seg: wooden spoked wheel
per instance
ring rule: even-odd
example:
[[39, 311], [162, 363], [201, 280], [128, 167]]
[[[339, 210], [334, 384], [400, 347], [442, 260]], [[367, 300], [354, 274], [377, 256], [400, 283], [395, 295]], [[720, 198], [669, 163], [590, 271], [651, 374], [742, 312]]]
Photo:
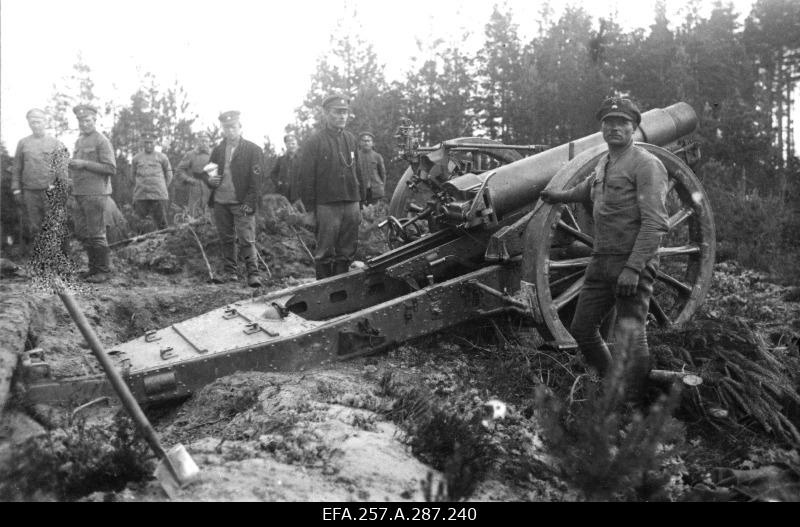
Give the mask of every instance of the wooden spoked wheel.
[[[711, 281], [715, 252], [715, 230], [713, 216], [707, 196], [695, 174], [683, 161], [666, 149], [644, 143], [638, 144], [660, 159], [668, 171], [669, 181], [666, 201], [670, 228], [659, 249], [660, 264], [650, 308], [650, 322], [661, 326], [680, 325], [691, 317], [705, 296]], [[535, 286], [535, 294], [540, 317], [553, 337], [553, 345], [564, 348], [574, 347], [575, 343], [568, 331], [591, 252], [593, 227], [589, 208], [583, 204], [548, 205], [541, 202], [526, 229], [521, 279]], [[563, 167], [548, 184], [548, 188], [563, 189], [574, 187], [590, 175], [605, 152], [604, 144], [578, 156]]]
[[[437, 189], [433, 187], [431, 183], [423, 181], [419, 183], [412, 188], [408, 186], [414, 175], [410, 166], [403, 174], [394, 191], [389, 206], [389, 215], [394, 217], [402, 224], [403, 220], [415, 216], [414, 208], [421, 209], [431, 200]], [[523, 157], [516, 150], [502, 149], [492, 149], [491, 145], [500, 143], [484, 138], [465, 137], [452, 140], [457, 143], [485, 143], [487, 147], [468, 152], [455, 152], [450, 155], [453, 167], [463, 164], [466, 160], [474, 161], [474, 156], [481, 155], [486, 156], [498, 166], [519, 160]], [[415, 238], [430, 230], [435, 230], [435, 226], [431, 225], [426, 222], [419, 222], [414, 226], [406, 227], [408, 237]], [[389, 231], [389, 245], [393, 248], [401, 245], [405, 242], [396, 234], [396, 228]], [[455, 175], [450, 172], [449, 177]]]

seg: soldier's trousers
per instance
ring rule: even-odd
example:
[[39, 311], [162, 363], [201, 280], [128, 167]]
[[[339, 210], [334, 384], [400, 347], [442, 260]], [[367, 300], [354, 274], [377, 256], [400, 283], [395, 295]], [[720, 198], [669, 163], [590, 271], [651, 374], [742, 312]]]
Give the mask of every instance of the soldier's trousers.
[[104, 217], [105, 206], [109, 195], [75, 195], [76, 204], [75, 231], [76, 237], [80, 239], [86, 248], [95, 247], [107, 247], [106, 228]]
[[166, 208], [166, 200], [156, 200], [144, 199], [134, 201], [134, 212], [139, 216], [143, 218], [150, 216], [155, 224], [157, 229], [161, 230], [167, 227]]
[[255, 224], [255, 214], [245, 215], [241, 212], [241, 204], [228, 204], [214, 203], [214, 215], [221, 246], [225, 272], [237, 273], [237, 259], [236, 250], [238, 245], [239, 254], [244, 261], [247, 273], [252, 274], [257, 273], [258, 269], [255, 250], [256, 229]]
[[23, 192], [23, 196], [25, 208], [25, 221], [27, 225], [27, 231], [32, 241], [40, 230], [47, 212], [48, 206], [46, 198], [46, 189], [37, 190], [25, 189]]
[[314, 256], [317, 265], [332, 265], [339, 268], [337, 272], [345, 272], [354, 259], [357, 251], [359, 226], [361, 221], [361, 214], [359, 202], [334, 202], [336, 203], [317, 204], [316, 209], [316, 246]]
[[615, 333], [615, 347], [626, 354], [625, 360], [627, 377], [631, 390], [635, 392], [640, 390], [650, 368], [645, 326], [655, 278], [653, 269], [648, 265], [640, 274], [639, 282], [634, 295], [625, 297], [617, 297], [615, 293], [618, 278], [628, 259], [628, 255], [594, 255], [591, 260], [585, 274], [585, 283], [580, 293], [570, 331], [587, 361], [590, 365], [596, 368], [601, 375], [607, 374], [612, 366], [612, 356], [600, 333], [600, 328], [605, 318], [616, 308], [617, 326]]

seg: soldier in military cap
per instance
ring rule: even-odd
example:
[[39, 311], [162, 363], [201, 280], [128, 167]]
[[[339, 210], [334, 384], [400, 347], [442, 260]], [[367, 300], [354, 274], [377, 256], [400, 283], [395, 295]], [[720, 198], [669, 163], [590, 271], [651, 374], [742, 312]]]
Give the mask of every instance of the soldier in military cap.
[[366, 187], [361, 178], [355, 136], [344, 129], [349, 115], [349, 99], [341, 94], [334, 94], [325, 98], [322, 104], [324, 123], [324, 128], [317, 131], [307, 140], [301, 149], [299, 160], [298, 177], [300, 184], [300, 196], [306, 209], [314, 215], [316, 224], [316, 248], [314, 253], [317, 280], [346, 272], [355, 257], [358, 245], [358, 233], [361, 216], [359, 203], [366, 199]]
[[177, 166], [175, 182], [176, 196], [183, 196], [183, 202], [178, 203], [186, 207], [192, 216], [205, 215], [210, 189], [204, 184], [205, 174], [202, 168], [208, 164], [210, 157], [210, 138], [206, 132], [197, 133], [195, 148], [187, 153]]
[[259, 278], [255, 243], [256, 237], [255, 217], [261, 194], [260, 186], [264, 168], [264, 160], [261, 148], [241, 136], [240, 112], [236, 111], [223, 112], [219, 117], [222, 127], [224, 139], [212, 152], [210, 158], [210, 172], [205, 179], [212, 191], [209, 200], [209, 206], [213, 207], [216, 225], [220, 237], [224, 262], [224, 271], [226, 279], [232, 281], [238, 280], [238, 271], [236, 250], [238, 241], [239, 254], [245, 262], [248, 286], [258, 287], [262, 285]]
[[164, 229], [167, 225], [166, 209], [169, 198], [168, 189], [173, 177], [172, 170], [169, 160], [165, 154], [155, 151], [156, 133], [151, 131], [146, 131], [141, 134], [142, 151], [135, 155], [131, 164], [131, 172], [134, 182], [134, 189], [133, 196], [135, 213], [141, 217], [151, 217], [157, 229]]
[[634, 144], [632, 135], [642, 120], [637, 105], [625, 98], [610, 98], [603, 101], [596, 115], [601, 124], [601, 132], [608, 146], [608, 154], [602, 157], [592, 174], [576, 187], [566, 190], [544, 190], [540, 195], [546, 203], [571, 202], [592, 202], [595, 234], [592, 257], [585, 274], [585, 282], [579, 296], [571, 328], [571, 332], [588, 363], [605, 375], [612, 365], [612, 356], [600, 333], [601, 322], [616, 307], [618, 326], [618, 342], [631, 342], [630, 356], [629, 385], [633, 399], [642, 391], [650, 367], [645, 325], [658, 264], [657, 251], [662, 237], [668, 230], [668, 218], [665, 201], [667, 192], [668, 174], [662, 162], [646, 150]]
[[55, 152], [67, 149], [62, 143], [46, 133], [46, 113], [39, 109], [32, 109], [25, 114], [32, 134], [20, 140], [16, 149], [12, 175], [11, 186], [15, 202], [25, 210], [25, 221], [31, 238], [35, 237], [40, 229], [48, 208], [45, 192], [51, 187], [57, 174], [51, 168], [51, 159]]
[[292, 134], [288, 134], [284, 136], [285, 151], [284, 155], [280, 156], [270, 172], [270, 176], [275, 186], [275, 192], [284, 196], [291, 202], [297, 201], [297, 183], [294, 181], [295, 177], [295, 167], [297, 158], [298, 144], [296, 137]]
[[384, 199], [385, 195], [385, 191], [386, 171], [382, 155], [373, 150], [374, 142], [374, 135], [368, 131], [364, 131], [359, 134], [359, 143], [360, 147], [359, 158], [360, 169], [363, 180], [366, 184], [366, 197], [365, 204], [369, 205], [374, 204]]
[[83, 275], [87, 282], [98, 283], [107, 281], [110, 276], [110, 253], [106, 236], [106, 226], [104, 220], [104, 211], [112, 193], [111, 178], [116, 172], [116, 163], [114, 153], [109, 140], [96, 130], [97, 109], [89, 105], [83, 104], [74, 107], [74, 112], [79, 122], [80, 136], [76, 142], [73, 158], [69, 163], [70, 172], [77, 206], [75, 222], [77, 235], [82, 241], [88, 256], [89, 266], [88, 272]]

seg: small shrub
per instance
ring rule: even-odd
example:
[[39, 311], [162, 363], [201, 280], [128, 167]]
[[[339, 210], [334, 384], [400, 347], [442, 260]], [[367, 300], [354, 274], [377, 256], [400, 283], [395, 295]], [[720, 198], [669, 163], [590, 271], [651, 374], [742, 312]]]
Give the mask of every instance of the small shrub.
[[[470, 495], [486, 471], [492, 454], [490, 444], [483, 429], [473, 416], [465, 414], [437, 402], [428, 389], [412, 381], [409, 377], [388, 372], [381, 380], [380, 385], [385, 395], [396, 398], [393, 408], [387, 412], [388, 416], [403, 427], [408, 435], [406, 441], [415, 456], [444, 473], [447, 500], [460, 500]], [[425, 495], [441, 497], [442, 491], [433, 492], [429, 485]]]
[[97, 491], [119, 491], [129, 482], [146, 480], [153, 470], [152, 455], [130, 420], [125, 416], [119, 416], [112, 427], [96, 425], [89, 426], [82, 420], [33, 438], [14, 448], [8, 468], [0, 476], [0, 500], [27, 500], [43, 494], [53, 494], [57, 499], [73, 500]]
[[589, 383], [586, 388], [586, 399], [571, 405], [566, 404], [543, 385], [537, 387], [537, 403], [545, 436], [554, 454], [559, 458], [564, 475], [580, 488], [589, 500], [602, 500], [619, 499], [628, 500], [655, 499], [670, 480], [671, 474], [660, 473], [659, 469], [667, 458], [675, 456], [683, 442], [683, 427], [671, 415], [678, 401], [678, 393], [661, 397], [644, 413], [627, 401], [625, 377], [627, 369], [624, 365], [617, 365], [602, 384]]

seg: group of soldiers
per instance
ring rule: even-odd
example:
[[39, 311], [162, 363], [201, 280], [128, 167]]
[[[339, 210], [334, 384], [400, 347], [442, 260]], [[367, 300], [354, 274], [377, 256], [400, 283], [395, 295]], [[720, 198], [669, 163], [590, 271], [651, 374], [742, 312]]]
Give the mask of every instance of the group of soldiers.
[[[609, 149], [588, 179], [570, 190], [545, 189], [540, 196], [547, 203], [584, 201], [593, 204], [595, 243], [570, 329], [587, 361], [602, 374], [608, 373], [613, 360], [600, 332], [601, 323], [612, 309], [632, 328], [633, 391], [642, 386], [648, 369], [648, 349], [644, 327], [658, 267], [657, 247], [670, 226], [666, 210], [667, 172], [660, 160], [632, 141], [642, 116], [637, 106], [628, 99], [610, 98], [603, 102], [596, 116]], [[350, 113], [348, 97], [333, 93], [322, 102], [324, 126], [313, 133], [300, 148], [294, 135], [285, 136], [286, 152], [270, 172], [276, 190], [306, 212], [316, 227], [315, 276], [322, 279], [348, 271], [357, 251], [362, 205], [383, 199], [386, 173], [382, 157], [372, 149], [373, 135], [365, 131], [357, 137], [345, 129]], [[188, 203], [205, 202], [211, 207], [221, 242], [225, 280], [238, 280], [237, 252], [245, 264], [248, 286], [260, 287], [255, 248], [255, 215], [260, 203], [264, 158], [261, 147], [243, 138], [239, 111], [228, 111], [219, 116], [224, 139], [211, 150], [208, 136], [200, 135], [196, 148], [185, 156], [178, 168], [179, 185]], [[84, 104], [74, 108], [81, 132], [68, 166], [77, 207], [76, 228], [90, 259], [86, 281], [103, 282], [109, 276], [109, 251], [103, 219], [104, 204], [111, 193], [110, 177], [116, 172], [115, 156], [108, 140], [95, 129], [97, 110]], [[25, 203], [31, 226], [39, 225], [46, 210], [44, 193], [52, 183], [52, 171], [48, 169], [48, 155], [64, 146], [44, 133], [45, 113], [33, 109], [26, 114], [33, 134], [19, 142], [12, 190], [16, 198]], [[172, 175], [168, 159], [154, 150], [155, 135], [143, 134], [143, 150], [133, 158], [132, 170], [136, 183], [134, 197], [137, 214], [152, 216], [159, 227], [167, 224], [163, 209]]]
[[[166, 227], [171, 185], [175, 203], [197, 216], [211, 210], [220, 238], [223, 266], [221, 281], [239, 281], [238, 262], [243, 260], [248, 286], [260, 287], [255, 241], [256, 217], [264, 188], [265, 160], [261, 147], [243, 138], [240, 111], [227, 111], [219, 116], [223, 138], [213, 149], [208, 134], [201, 132], [196, 137], [196, 145], [178, 164], [174, 180], [172, 167], [166, 155], [156, 150], [157, 134], [148, 130], [141, 134], [141, 150], [131, 161], [134, 212], [141, 218], [151, 218], [158, 230]], [[307, 215], [316, 228], [315, 271], [318, 279], [347, 272], [355, 258], [362, 206], [384, 200], [386, 171], [382, 156], [373, 149], [374, 134], [366, 130], [357, 137], [344, 129], [350, 114], [349, 99], [339, 93], [325, 98], [322, 104], [324, 127], [311, 135], [301, 149], [296, 137], [290, 133], [284, 137], [285, 150], [269, 173], [275, 190]], [[88, 270], [81, 275], [89, 283], [107, 282], [111, 273], [104, 215], [112, 191], [111, 178], [117, 170], [114, 152], [109, 140], [96, 130], [97, 108], [82, 103], [73, 109], [81, 132], [68, 165], [68, 174], [59, 174], [52, 161], [56, 152], [65, 152], [67, 147], [46, 133], [47, 114], [42, 110], [32, 109], [26, 115], [32, 134], [19, 141], [13, 166], [12, 189], [15, 201], [23, 208], [31, 235], [37, 236], [48, 208], [46, 193], [61, 176], [67, 181], [75, 201], [75, 234], [81, 241], [88, 257]]]

